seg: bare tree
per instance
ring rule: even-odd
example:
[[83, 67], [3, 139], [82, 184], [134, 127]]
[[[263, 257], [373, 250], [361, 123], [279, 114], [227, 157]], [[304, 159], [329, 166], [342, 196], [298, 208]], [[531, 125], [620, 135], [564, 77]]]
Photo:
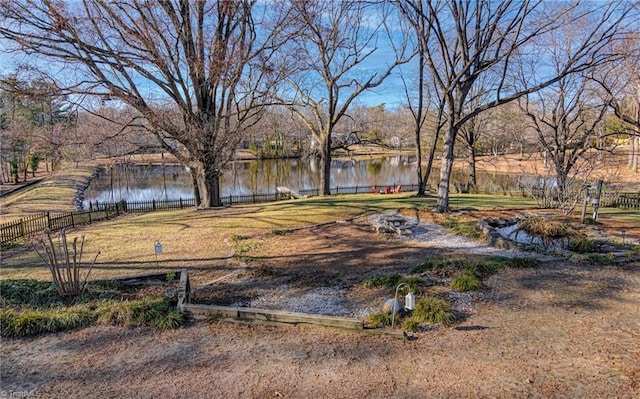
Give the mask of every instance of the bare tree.
[[[542, 1], [523, 1], [507, 0], [499, 2], [484, 0], [472, 2], [461, 0], [436, 1], [414, 0], [399, 0], [403, 7], [412, 13], [421, 14], [428, 23], [428, 28], [423, 34], [427, 43], [426, 60], [429, 72], [443, 94], [448, 127], [444, 139], [444, 152], [438, 189], [437, 211], [443, 212], [449, 210], [449, 187], [454, 157], [454, 147], [459, 130], [468, 120], [485, 111], [551, 85], [565, 76], [595, 67], [609, 61], [612, 56], [608, 51], [610, 43], [618, 38], [631, 11], [628, 3], [591, 3], [566, 5]], [[523, 84], [518, 85], [513, 75], [514, 67], [528, 54], [534, 54], [541, 61], [545, 61], [544, 48], [549, 47], [548, 34], [562, 25], [581, 23], [586, 27], [567, 50], [566, 64], [555, 74], [531, 74]], [[490, 90], [490, 100], [472, 107], [468, 106], [470, 95], [479, 78], [486, 75], [494, 76]], [[546, 72], [544, 68], [540, 68], [539, 72]]]
[[330, 195], [330, 174], [332, 143], [332, 135], [336, 126], [353, 102], [364, 92], [380, 85], [391, 73], [396, 66], [409, 61], [406, 51], [406, 42], [401, 42], [391, 53], [386, 64], [372, 72], [365, 70], [363, 64], [381, 51], [377, 41], [383, 40], [389, 17], [385, 5], [358, 1], [327, 0], [323, 1], [295, 1], [290, 2], [293, 12], [289, 26], [295, 33], [295, 38], [284, 48], [287, 55], [284, 63], [290, 74], [286, 79], [287, 89], [282, 91], [281, 98], [301, 119], [317, 141], [322, 164], [321, 181], [321, 194]]
[[[549, 156], [553, 169], [553, 182], [546, 181], [542, 195], [545, 206], [560, 207], [566, 213], [571, 212], [579, 200], [581, 191], [589, 176], [595, 169], [597, 158], [597, 151], [608, 151], [606, 137], [618, 134], [618, 132], [603, 133], [608, 106], [606, 101], [596, 101], [598, 97], [595, 92], [595, 82], [587, 76], [574, 74], [560, 80], [555, 84], [535, 94], [523, 97], [520, 102], [529, 117], [537, 134], [539, 144]], [[535, 101], [530, 100], [535, 96]]]
[[[154, 134], [163, 148], [173, 154], [193, 171], [195, 199], [204, 207], [221, 205], [219, 182], [222, 167], [231, 159], [242, 130], [257, 121], [262, 106], [268, 101], [266, 94], [272, 83], [270, 59], [278, 44], [273, 41], [275, 31], [281, 24], [271, 18], [278, 13], [277, 2], [270, 7], [258, 6], [258, 0], [219, 1], [183, 0], [152, 2], [140, 0], [121, 2], [94, 0], [67, 3], [48, 0], [32, 1], [8, 0], [0, 3], [0, 37], [16, 44], [13, 50], [40, 56], [52, 66], [63, 64], [66, 78], [72, 83], [71, 90], [115, 99], [132, 107], [145, 118], [147, 129]], [[174, 112], [167, 113], [167, 109], [177, 109], [179, 118], [174, 118]]]
[[484, 114], [479, 114], [467, 120], [465, 124], [461, 126], [458, 138], [464, 144], [467, 154], [467, 162], [469, 177], [469, 181], [467, 189], [473, 191], [477, 189], [476, 163], [477, 150], [479, 142], [482, 136], [486, 134], [489, 124], [489, 113], [482, 113]]
[[631, 126], [628, 136], [629, 154], [628, 167], [635, 172], [639, 171], [640, 165], [640, 35], [636, 32], [620, 44], [618, 50], [624, 53], [625, 57], [618, 63], [608, 70], [601, 71], [596, 78], [604, 92], [604, 96], [608, 99], [609, 105], [617, 117], [625, 123]]

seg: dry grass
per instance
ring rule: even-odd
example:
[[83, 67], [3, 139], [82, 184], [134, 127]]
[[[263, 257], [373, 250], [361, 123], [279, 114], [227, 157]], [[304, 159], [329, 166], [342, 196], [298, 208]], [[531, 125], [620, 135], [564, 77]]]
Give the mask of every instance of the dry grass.
[[[342, 197], [322, 199], [312, 199], [207, 210], [190, 209], [131, 215], [79, 228], [68, 232], [70, 238], [86, 234], [85, 254], [101, 253], [92, 273], [93, 278], [102, 278], [186, 267], [207, 271], [215, 270], [219, 273], [240, 263], [238, 248], [232, 237], [250, 237], [268, 235], [275, 231], [294, 229], [316, 224], [333, 222], [369, 212], [382, 212], [406, 206], [416, 201], [406, 196], [381, 196], [366, 195], [361, 197]], [[25, 278], [48, 279], [47, 269], [29, 245], [7, 251], [3, 256], [0, 278]], [[163, 251], [155, 260], [155, 241], [162, 243]]]
[[95, 169], [94, 165], [78, 166], [69, 167], [62, 169], [50, 176], [45, 178], [42, 182], [36, 185], [28, 187], [16, 193], [0, 198], [0, 223], [6, 223], [26, 216], [30, 214], [49, 211], [56, 212], [66, 212], [74, 210], [74, 205], [73, 201], [78, 190], [87, 180], [91, 175]]

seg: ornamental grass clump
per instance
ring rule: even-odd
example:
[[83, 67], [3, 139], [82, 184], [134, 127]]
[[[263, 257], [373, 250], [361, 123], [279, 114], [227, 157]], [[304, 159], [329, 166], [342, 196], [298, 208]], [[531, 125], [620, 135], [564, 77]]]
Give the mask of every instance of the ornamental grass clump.
[[431, 296], [427, 296], [418, 301], [414, 310], [413, 309], [412, 317], [419, 322], [434, 324], [441, 323], [447, 325], [452, 324], [455, 320], [455, 316], [452, 311], [449, 303], [443, 300]]
[[366, 321], [367, 325], [373, 328], [380, 328], [384, 327], [391, 326], [392, 322], [392, 315], [388, 312], [375, 312], [377, 313], [372, 313], [367, 316]]
[[581, 237], [584, 235], [571, 225], [571, 224], [554, 220], [548, 220], [538, 216], [534, 217], [530, 217], [519, 222], [518, 224], [519, 228], [516, 231], [516, 237], [519, 231], [523, 231], [533, 237], [538, 237], [542, 240], [544, 248], [549, 248], [553, 242], [557, 240], [570, 239], [574, 237]]
[[465, 272], [452, 279], [450, 285], [453, 290], [460, 292], [474, 291], [482, 289], [482, 284], [474, 274], [467, 272]]

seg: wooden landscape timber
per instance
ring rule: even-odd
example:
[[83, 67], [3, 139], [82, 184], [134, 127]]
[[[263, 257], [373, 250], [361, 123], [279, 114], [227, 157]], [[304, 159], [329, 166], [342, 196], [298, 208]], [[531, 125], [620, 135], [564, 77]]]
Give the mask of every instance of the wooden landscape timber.
[[364, 321], [359, 319], [343, 317], [311, 314], [265, 309], [241, 307], [235, 307], [199, 304], [189, 304], [190, 284], [187, 269], [182, 269], [180, 275], [180, 285], [178, 291], [178, 310], [191, 316], [197, 320], [216, 318], [247, 321], [293, 324], [308, 324], [352, 330], [364, 330]]
[[311, 314], [265, 309], [241, 307], [233, 307], [212, 305], [194, 304], [181, 304], [179, 310], [192, 316], [197, 320], [204, 320], [212, 318], [217, 318], [246, 321], [292, 324], [310, 324], [327, 327], [331, 327], [352, 330], [364, 330], [364, 324], [363, 320], [352, 318], [333, 316]]

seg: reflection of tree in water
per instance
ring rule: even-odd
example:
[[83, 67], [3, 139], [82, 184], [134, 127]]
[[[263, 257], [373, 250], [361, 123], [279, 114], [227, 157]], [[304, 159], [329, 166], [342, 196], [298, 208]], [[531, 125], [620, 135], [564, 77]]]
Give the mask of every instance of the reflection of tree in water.
[[384, 162], [385, 164], [386, 158], [381, 158], [379, 159], [371, 160], [367, 165], [367, 169], [368, 173], [374, 176], [378, 176], [381, 173]]
[[[116, 164], [104, 166], [84, 194], [87, 201], [114, 202], [124, 199], [128, 201], [145, 201], [165, 199], [173, 200], [192, 198], [192, 188], [190, 176], [184, 168], [168, 164], [146, 165]], [[319, 163], [317, 158], [299, 159], [255, 160], [233, 163], [224, 171], [223, 182], [225, 196], [273, 193], [276, 185], [282, 185], [298, 191], [317, 189], [319, 185]], [[410, 159], [386, 157], [387, 158], [354, 160], [337, 160], [332, 164], [333, 182], [342, 187], [377, 185], [381, 187], [411, 184], [415, 179], [415, 166]], [[518, 190], [519, 183], [525, 176], [488, 172], [478, 172], [478, 191], [503, 192]], [[452, 190], [467, 190], [468, 175], [462, 170], [454, 169], [452, 176]], [[428, 181], [432, 188], [437, 187], [439, 171], [435, 167], [431, 174], [436, 179]]]
[[257, 191], [258, 183], [258, 173], [259, 169], [257, 160], [249, 161], [250, 188], [249, 186], [250, 191], [255, 193]]

